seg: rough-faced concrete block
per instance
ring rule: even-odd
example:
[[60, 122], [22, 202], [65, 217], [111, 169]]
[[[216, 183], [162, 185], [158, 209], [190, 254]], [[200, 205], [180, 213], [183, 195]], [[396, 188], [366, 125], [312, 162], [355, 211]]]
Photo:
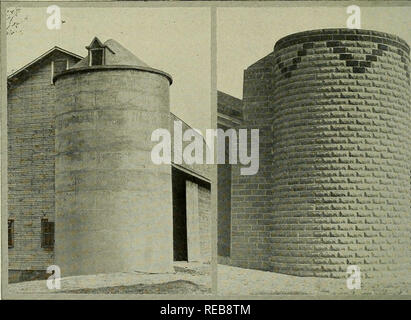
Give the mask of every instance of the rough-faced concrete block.
[[[411, 213], [410, 176], [411, 150], [410, 111], [409, 46], [396, 36], [372, 31], [356, 30], [374, 35], [365, 41], [355, 41], [360, 34], [351, 34], [345, 29], [337, 29], [338, 39], [326, 30], [309, 31], [288, 36], [278, 41], [273, 52], [248, 68], [244, 74], [244, 127], [248, 129], [259, 128], [262, 136], [267, 137], [267, 144], [260, 144], [260, 169], [257, 175], [245, 178], [240, 176], [238, 168], [232, 168], [232, 231], [231, 262], [236, 265], [264, 269], [296, 275], [319, 275], [323, 277], [346, 277], [346, 267], [354, 262], [359, 265], [366, 278], [374, 276], [395, 277], [411, 270]], [[248, 227], [252, 225], [245, 217], [249, 214], [257, 214], [254, 218], [271, 230], [270, 234], [263, 233], [256, 237]], [[253, 194], [255, 190], [273, 191], [268, 199], [262, 194]], [[306, 246], [312, 243], [314, 238], [320, 244], [307, 250]], [[393, 244], [388, 247], [376, 245], [382, 241]], [[263, 245], [272, 240], [269, 249]], [[269, 214], [273, 215], [271, 219], [262, 219]], [[354, 261], [346, 257], [362, 258]], [[290, 243], [298, 245], [291, 250]], [[318, 190], [311, 193], [307, 190]]]

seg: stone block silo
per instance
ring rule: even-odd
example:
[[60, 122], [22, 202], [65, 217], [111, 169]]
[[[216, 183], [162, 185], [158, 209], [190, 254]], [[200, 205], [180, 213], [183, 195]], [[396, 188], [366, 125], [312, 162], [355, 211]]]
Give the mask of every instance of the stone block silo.
[[411, 158], [409, 48], [406, 42], [394, 35], [374, 31], [341, 29], [323, 29], [293, 34], [279, 40], [276, 44], [273, 52], [246, 69], [244, 80], [244, 111], [246, 128], [261, 128], [260, 171], [255, 177], [233, 176], [233, 239], [231, 251], [233, 263], [242, 266], [301, 276], [346, 277], [347, 265], [358, 265], [364, 278], [405, 278], [411, 269], [411, 216], [410, 171]]
[[171, 165], [153, 165], [150, 155], [153, 144], [150, 139], [152, 131], [159, 128], [168, 128], [169, 114], [169, 87], [172, 81], [170, 76], [161, 71], [150, 68], [112, 39], [102, 44], [96, 37], [88, 48], [90, 54], [72, 68], [54, 78], [57, 91], [56, 120], [56, 227], [55, 260], [63, 276], [82, 274], [135, 271], [154, 272], [172, 272], [173, 253]]

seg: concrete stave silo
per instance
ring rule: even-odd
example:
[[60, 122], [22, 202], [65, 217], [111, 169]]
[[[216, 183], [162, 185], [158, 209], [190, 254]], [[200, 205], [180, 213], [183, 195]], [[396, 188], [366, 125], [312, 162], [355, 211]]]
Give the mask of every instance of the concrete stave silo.
[[155, 272], [172, 272], [173, 251], [171, 165], [154, 165], [151, 159], [151, 132], [159, 128], [168, 128], [169, 116], [169, 87], [172, 81], [169, 75], [161, 71], [150, 68], [113, 40], [102, 43], [96, 38], [88, 48], [103, 50], [102, 65], [90, 65], [90, 54], [76, 65], [55, 78], [58, 105], [56, 105], [56, 233], [55, 256], [63, 276], [71, 275], [134, 271]]

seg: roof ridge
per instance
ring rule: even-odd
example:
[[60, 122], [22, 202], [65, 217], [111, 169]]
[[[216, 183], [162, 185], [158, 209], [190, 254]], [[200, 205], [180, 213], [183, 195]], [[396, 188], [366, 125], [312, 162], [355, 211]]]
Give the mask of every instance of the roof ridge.
[[[114, 66], [125, 65], [137, 67], [150, 68], [150, 66], [138, 57], [132, 52], [117, 41], [113, 39], [109, 39], [102, 43], [102, 47], [108, 49], [104, 57], [104, 65], [109, 66]], [[76, 69], [89, 66], [88, 55], [75, 64], [71, 69]], [[92, 43], [97, 40], [93, 39]]]
[[53, 51], [58, 50], [64, 53], [72, 56], [80, 60], [84, 58], [83, 57], [79, 55], [65, 49], [58, 46], [53, 47], [36, 58], [22, 67], [17, 70], [13, 72], [9, 75], [7, 76], [7, 80], [11, 79], [12, 78], [29, 67], [36, 63], [47, 56], [53, 52]]

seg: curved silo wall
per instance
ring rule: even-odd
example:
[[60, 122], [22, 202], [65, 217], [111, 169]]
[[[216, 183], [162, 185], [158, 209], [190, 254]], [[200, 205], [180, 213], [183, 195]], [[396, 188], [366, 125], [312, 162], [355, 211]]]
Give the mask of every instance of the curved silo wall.
[[88, 71], [71, 71], [59, 77], [56, 81], [57, 92], [56, 121], [56, 242], [55, 246], [56, 264], [60, 266], [63, 276], [71, 275], [128, 271], [167, 272], [172, 270], [173, 252], [172, 241], [172, 204], [171, 165], [156, 165], [152, 163], [150, 154], [155, 142], [151, 142], [151, 132], [159, 128], [168, 128], [169, 110], [169, 79], [162, 74], [133, 69], [96, 68]]
[[[242, 239], [236, 246], [265, 248], [265, 255], [255, 256], [238, 255], [233, 264], [255, 264], [257, 268], [301, 276], [346, 277], [347, 265], [359, 265], [364, 277], [403, 277], [411, 270], [410, 151], [410, 111], [409, 46], [396, 36], [374, 31], [339, 29], [309, 31], [291, 35], [278, 41], [273, 53], [246, 70], [244, 93], [245, 110], [247, 127], [260, 126], [267, 132], [266, 126], [271, 125], [271, 150], [265, 145], [260, 145], [260, 163], [271, 170], [271, 176], [264, 171], [258, 176], [270, 180], [272, 194], [270, 211], [262, 211], [257, 220], [250, 223], [244, 209], [243, 218], [233, 229], [233, 233], [259, 225], [259, 232]], [[241, 189], [260, 190], [265, 184], [253, 176], [254, 181], [238, 187], [235, 192], [241, 197]], [[267, 199], [263, 193], [256, 193], [247, 205], [258, 209]], [[263, 110], [273, 112], [269, 120], [264, 120]], [[237, 176], [237, 180], [245, 179]]]

